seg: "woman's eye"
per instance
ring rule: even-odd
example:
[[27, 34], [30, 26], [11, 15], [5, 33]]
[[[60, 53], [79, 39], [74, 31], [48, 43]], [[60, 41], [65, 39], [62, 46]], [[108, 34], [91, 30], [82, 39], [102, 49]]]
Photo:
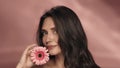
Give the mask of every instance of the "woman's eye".
[[53, 33], [56, 34], [58, 33], [54, 30]]
[[46, 31], [42, 31], [42, 35], [46, 35], [48, 33]]

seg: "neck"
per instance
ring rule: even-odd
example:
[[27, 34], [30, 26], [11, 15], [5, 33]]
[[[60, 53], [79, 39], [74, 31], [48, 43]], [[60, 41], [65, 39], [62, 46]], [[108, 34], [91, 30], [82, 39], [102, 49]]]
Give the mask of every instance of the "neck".
[[55, 58], [55, 63], [58, 68], [64, 68], [64, 58], [63, 54], [58, 54], [60, 55], [56, 55]]

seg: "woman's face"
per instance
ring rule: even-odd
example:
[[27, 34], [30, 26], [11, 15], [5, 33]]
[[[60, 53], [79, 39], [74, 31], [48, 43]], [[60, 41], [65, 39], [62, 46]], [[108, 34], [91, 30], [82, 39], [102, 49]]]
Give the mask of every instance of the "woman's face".
[[58, 35], [56, 31], [53, 19], [51, 17], [47, 17], [44, 21], [42, 29], [43, 37], [43, 44], [46, 45], [44, 46], [48, 48], [48, 53], [49, 51], [50, 55], [57, 55], [61, 53], [61, 50], [59, 45], [58, 44]]

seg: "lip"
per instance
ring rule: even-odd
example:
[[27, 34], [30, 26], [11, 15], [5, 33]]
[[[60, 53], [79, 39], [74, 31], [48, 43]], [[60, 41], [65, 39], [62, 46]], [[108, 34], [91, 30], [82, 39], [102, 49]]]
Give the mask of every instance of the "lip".
[[50, 50], [54, 48], [55, 47], [57, 46], [55, 45], [48, 45], [50, 46], [46, 46], [48, 50]]

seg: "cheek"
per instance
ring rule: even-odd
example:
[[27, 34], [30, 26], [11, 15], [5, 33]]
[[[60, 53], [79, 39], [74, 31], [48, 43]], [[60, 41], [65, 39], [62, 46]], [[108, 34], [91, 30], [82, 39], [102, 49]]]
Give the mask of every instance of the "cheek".
[[44, 36], [42, 41], [45, 46], [46, 40], [46, 38]]
[[55, 36], [54, 39], [54, 41], [58, 43], [58, 36]]

